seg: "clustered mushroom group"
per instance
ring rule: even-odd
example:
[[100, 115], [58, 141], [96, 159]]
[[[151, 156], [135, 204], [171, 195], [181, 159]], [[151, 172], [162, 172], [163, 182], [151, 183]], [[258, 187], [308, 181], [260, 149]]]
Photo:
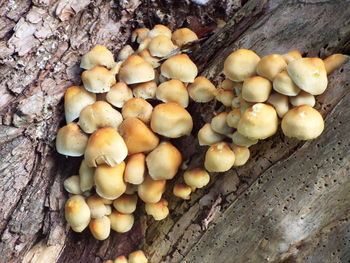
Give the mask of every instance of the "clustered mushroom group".
[[[299, 52], [293, 51], [283, 55], [273, 54], [261, 58], [251, 50], [240, 49], [232, 53], [226, 60], [224, 66], [225, 79], [218, 88], [208, 79], [198, 75], [197, 67], [186, 54], [181, 53], [181, 46], [197, 39], [197, 35], [188, 28], [181, 28], [173, 32], [164, 25], [156, 25], [153, 29], [139, 28], [132, 33], [131, 40], [139, 47], [135, 50], [128, 44], [120, 51], [116, 62], [112, 53], [104, 46], [96, 46], [82, 57], [81, 64], [83, 86], [68, 87], [64, 97], [64, 106], [67, 125], [58, 130], [56, 142], [57, 152], [67, 156], [84, 156], [78, 175], [69, 176], [64, 182], [64, 188], [71, 194], [65, 205], [65, 217], [74, 232], [81, 232], [88, 226], [93, 236], [100, 241], [108, 238], [111, 229], [122, 234], [132, 229], [138, 198], [145, 202], [145, 212], [156, 220], [162, 220], [169, 214], [168, 203], [162, 196], [166, 189], [167, 181], [173, 179], [182, 164], [182, 153], [172, 144], [171, 139], [189, 135], [193, 127], [192, 117], [186, 109], [190, 101], [205, 103], [215, 99], [224, 105], [229, 110], [219, 113], [198, 131], [199, 144], [209, 146], [205, 156], [204, 167], [189, 168], [183, 172], [183, 182], [173, 185], [173, 195], [188, 200], [192, 192], [207, 185], [210, 179], [209, 172], [223, 172], [246, 163], [249, 158], [251, 145], [276, 133], [280, 117], [284, 135], [304, 140], [314, 139], [322, 133], [325, 124], [321, 115], [315, 108], [315, 96], [323, 93], [327, 86], [327, 75], [344, 61], [345, 57], [339, 53], [324, 60], [317, 58], [303, 58]], [[135, 259], [132, 253], [128, 260], [124, 257], [119, 257], [113, 262], [148, 262], [140, 250], [136, 256], [143, 259]], [[232, 144], [227, 143], [227, 137], [232, 139]]]

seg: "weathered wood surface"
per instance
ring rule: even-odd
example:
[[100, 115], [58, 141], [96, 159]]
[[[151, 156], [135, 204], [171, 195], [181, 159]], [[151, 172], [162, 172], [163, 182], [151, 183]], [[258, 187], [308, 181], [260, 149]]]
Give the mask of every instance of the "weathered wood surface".
[[[171, 202], [171, 214], [166, 220], [157, 223], [145, 216], [141, 205], [137, 215], [138, 219], [132, 231], [125, 235], [114, 234], [104, 242], [95, 241], [89, 233], [75, 234], [68, 230], [63, 217], [62, 209], [66, 195], [62, 188], [63, 179], [77, 172], [79, 158], [67, 159], [55, 153], [53, 146], [56, 130], [63, 124], [62, 94], [69, 85], [80, 83], [78, 63], [80, 56], [96, 43], [105, 44], [115, 52], [122, 46], [130, 35], [131, 26], [144, 22], [148, 25], [164, 21], [175, 27], [191, 22], [184, 11], [191, 11], [201, 23], [207, 13], [218, 10], [171, 2], [131, 1], [110, 2], [100, 1], [80, 1], [73, 9], [68, 6], [75, 1], [21, 0], [11, 9], [9, 0], [0, 6], [1, 27], [0, 31], [1, 87], [0, 108], [2, 119], [0, 138], [0, 237], [0, 262], [28, 262], [39, 255], [59, 256], [58, 262], [97, 262], [144, 247], [151, 263], [164, 262], [229, 262], [349, 262], [350, 256], [349, 190], [350, 185], [349, 170], [350, 166], [349, 123], [349, 62], [331, 76], [329, 88], [324, 95], [318, 97], [318, 107], [326, 118], [326, 130], [320, 138], [306, 143], [286, 138], [281, 133], [252, 147], [252, 158], [246, 166], [213, 176], [209, 187], [195, 193], [190, 201], [183, 202], [171, 197], [170, 190], [165, 195]], [[306, 55], [327, 55], [333, 52], [350, 53], [350, 1], [266, 1], [250, 0], [233, 16], [237, 7], [233, 3], [225, 15], [232, 17], [225, 27], [214, 34], [192, 56], [198, 63], [204, 75], [219, 80], [225, 56], [238, 47], [253, 48], [261, 55], [298, 49]], [[193, 167], [200, 164], [206, 148], [197, 146], [194, 130], [193, 136], [176, 141]], [[210, 120], [215, 104], [205, 105], [191, 105], [190, 110], [197, 120], [195, 128], [199, 128], [204, 121]], [[66, 8], [60, 9], [57, 5], [63, 3]], [[214, 216], [208, 218], [210, 210]], [[222, 1], [224, 5], [231, 1]]]

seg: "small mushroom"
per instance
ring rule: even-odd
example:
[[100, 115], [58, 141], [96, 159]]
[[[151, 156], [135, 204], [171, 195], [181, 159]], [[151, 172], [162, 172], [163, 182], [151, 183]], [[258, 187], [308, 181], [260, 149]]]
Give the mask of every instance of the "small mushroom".
[[85, 89], [90, 92], [97, 93], [102, 93], [107, 92], [109, 91], [111, 86], [116, 83], [115, 75], [110, 71], [104, 67], [100, 66], [96, 66], [92, 68], [93, 69], [85, 70], [82, 74], [82, 81]]
[[140, 199], [146, 203], [157, 203], [161, 198], [166, 189], [166, 180], [153, 180], [148, 174], [143, 182], [143, 183], [138, 186], [138, 195]]
[[147, 37], [150, 30], [147, 28], [139, 28], [135, 29], [132, 33], [131, 37], [131, 41], [134, 42], [136, 41], [137, 43], [141, 43], [143, 39], [144, 40]]
[[246, 110], [247, 109], [255, 104], [256, 103], [248, 102], [242, 98], [241, 94], [238, 98], [239, 98], [239, 108], [241, 112], [241, 116]]
[[237, 83], [227, 78], [226, 78], [221, 82], [220, 87], [221, 88], [225, 90], [229, 90], [233, 91], [234, 89], [235, 83]]
[[187, 82], [192, 83], [197, 75], [198, 71], [197, 67], [192, 61], [186, 54], [177, 54], [167, 59], [161, 66], [161, 75], [169, 79], [177, 79], [183, 82]]
[[301, 91], [296, 85], [290, 77], [286, 71], [282, 71], [276, 76], [273, 82], [273, 89], [279, 93], [288, 96], [296, 96]]
[[[288, 97], [284, 95], [278, 93], [275, 93], [271, 94], [267, 102], [272, 105], [275, 109], [279, 117], [282, 118], [289, 110], [289, 106]], [[289, 97], [292, 98], [296, 98], [294, 97]]]
[[105, 205], [106, 211], [105, 215], [107, 216], [111, 214], [112, 212], [112, 207], [109, 205]]
[[149, 99], [154, 99], [156, 98], [156, 94], [157, 84], [153, 81], [150, 81], [146, 82], [133, 85], [132, 88], [133, 95], [138, 98]]
[[151, 55], [150, 51], [146, 49], [142, 50], [139, 54], [142, 58], [150, 64], [151, 64], [153, 68], [157, 68], [161, 65], [159, 61], [160, 59]]
[[191, 99], [197, 102], [203, 103], [208, 102], [215, 98], [217, 91], [213, 83], [205, 77], [200, 76], [195, 78], [194, 82], [190, 84], [187, 88]]
[[234, 166], [241, 166], [245, 164], [248, 160], [250, 156], [250, 152], [248, 147], [240, 146], [234, 144], [232, 148], [233, 151], [235, 155], [235, 159]]
[[146, 203], [145, 205], [145, 209], [147, 214], [152, 216], [155, 220], [159, 221], [165, 219], [168, 215], [169, 214], [168, 203], [165, 199], [162, 199], [156, 203]]
[[77, 124], [73, 122], [72, 122], [59, 129], [56, 139], [56, 148], [57, 152], [63, 155], [76, 157], [78, 156], [82, 156], [87, 146], [89, 136], [84, 133], [81, 130]]
[[90, 231], [96, 240], [104, 240], [108, 238], [110, 234], [111, 225], [111, 221], [110, 220], [107, 216], [102, 216], [104, 217], [93, 219], [92, 218], [89, 224]]
[[138, 53], [142, 52], [142, 51], [147, 49], [152, 39], [148, 37], [144, 38], [139, 44], [139, 46], [137, 50]]
[[189, 200], [190, 199], [190, 195], [192, 191], [190, 186], [183, 184], [175, 184], [173, 188], [173, 194], [178, 197], [185, 200]]
[[295, 50], [282, 55], [282, 56], [287, 63], [288, 64], [294, 60], [302, 58], [302, 56], [300, 52]]
[[228, 125], [226, 121], [228, 114], [227, 112], [221, 112], [213, 118], [212, 117], [211, 123], [211, 127], [213, 130], [214, 131], [220, 134], [228, 136], [228, 135], [233, 133], [233, 128], [229, 126]]
[[339, 68], [345, 61], [347, 58], [348, 60], [348, 56], [341, 54], [334, 54], [328, 57], [323, 60], [327, 74], [328, 74], [332, 73], [335, 69]]
[[86, 191], [91, 190], [91, 189], [94, 185], [94, 178], [93, 180], [94, 172], [94, 168], [88, 166], [86, 161], [83, 159], [80, 166], [79, 171], [80, 183], [80, 187], [81, 191], [85, 192]]
[[113, 201], [113, 205], [116, 210], [121, 213], [126, 214], [131, 214], [136, 210], [137, 200], [138, 199], [137, 195], [133, 194], [134, 195], [123, 194], [123, 195]]
[[114, 261], [113, 263], [128, 263], [128, 261], [126, 257], [124, 256], [118, 256]]
[[159, 24], [157, 24], [149, 31], [148, 36], [149, 38], [153, 38], [157, 36], [162, 35], [168, 37], [170, 40], [172, 35], [172, 34], [171, 30], [167, 27], [163, 25]]
[[245, 80], [243, 83], [242, 90], [242, 98], [248, 102], [265, 102], [268, 98], [270, 94], [272, 89], [272, 85], [270, 81], [267, 79], [263, 77], [258, 76], [254, 76]]
[[146, 156], [142, 153], [137, 153], [129, 156], [126, 163], [126, 167], [124, 175], [124, 181], [133, 184], [138, 185], [142, 183], [144, 179], [145, 173], [146, 164], [145, 160]]
[[228, 113], [226, 118], [226, 122], [228, 126], [233, 128], [237, 128], [238, 124], [238, 123], [240, 119], [241, 114], [240, 109], [234, 109]]
[[148, 263], [148, 261], [143, 251], [139, 250], [135, 251], [130, 254], [129, 255], [128, 259], [128, 263]]
[[113, 55], [111, 51], [110, 51], [105, 47], [100, 45], [96, 45], [94, 48], [83, 56], [82, 57], [80, 67], [87, 70], [91, 69], [96, 66], [104, 66], [108, 68], [112, 68], [115, 64]]
[[148, 48], [152, 56], [159, 57], [165, 57], [169, 55], [173, 50], [177, 48], [169, 38], [163, 35], [158, 35], [152, 39], [148, 46]]
[[294, 106], [309, 105], [307, 106], [314, 107], [316, 103], [315, 97], [312, 95], [304, 91], [303, 91], [298, 94], [298, 95], [294, 97], [290, 97], [290, 103]]
[[195, 32], [194, 32], [188, 28], [182, 28], [175, 30], [172, 34], [172, 41], [178, 46], [182, 46], [190, 42], [197, 40], [198, 38]]
[[231, 137], [234, 144], [238, 145], [239, 146], [245, 147], [249, 147], [253, 145], [257, 144], [258, 140], [256, 139], [250, 139], [244, 136], [237, 131], [233, 133]]
[[191, 168], [193, 169], [186, 170], [184, 173], [184, 180], [187, 186], [188, 185], [194, 191], [195, 189], [204, 187], [205, 186], [209, 183], [210, 179], [210, 174], [209, 176], [208, 172], [203, 169], [197, 168]]
[[257, 70], [257, 74], [270, 80], [271, 81], [273, 81], [276, 75], [282, 71], [286, 68], [287, 64], [285, 60], [282, 55], [276, 54], [272, 54], [266, 56], [261, 59], [257, 65], [256, 72]]
[[82, 194], [82, 192], [80, 188], [80, 180], [79, 176], [75, 175], [73, 176], [71, 176], [64, 180], [64, 187], [66, 191], [72, 194], [76, 194], [77, 195]]
[[125, 233], [131, 230], [134, 223], [134, 218], [133, 214], [124, 214], [118, 212], [118, 211], [114, 211], [107, 217], [109, 217], [111, 224], [111, 228], [115, 231], [119, 233]]
[[204, 145], [211, 145], [221, 141], [225, 138], [225, 136], [218, 133], [213, 130], [210, 123], [206, 123], [198, 132], [198, 137], [199, 145], [203, 146]]
[[232, 151], [227, 143], [223, 142], [219, 142], [209, 147], [209, 148], [206, 153], [205, 158], [204, 165], [206, 170], [210, 172], [225, 172], [232, 168], [234, 164], [235, 160], [235, 155], [233, 151]]
[[84, 197], [80, 195], [73, 195], [73, 196], [69, 198], [66, 202], [65, 207], [65, 217], [67, 221], [71, 227], [73, 231], [77, 232], [81, 232], [89, 225], [90, 219], [90, 210], [88, 206], [85, 201]]
[[103, 200], [101, 197], [94, 195], [96, 196], [91, 196], [87, 199], [87, 203], [89, 207], [91, 214], [91, 218], [98, 219], [96, 218], [100, 218], [108, 214], [106, 213], [108, 212]]
[[125, 60], [134, 53], [134, 52], [133, 48], [129, 45], [125, 45], [119, 52], [117, 59], [119, 61], [123, 61]]
[[147, 124], [150, 122], [153, 109], [152, 105], [145, 100], [146, 99], [138, 98], [132, 98], [125, 103], [122, 109], [122, 115], [124, 119], [131, 118], [137, 118], [139, 119], [143, 122]]
[[118, 108], [122, 108], [127, 101], [132, 98], [133, 98], [133, 94], [131, 89], [123, 82], [119, 82], [117, 83], [111, 87], [110, 91], [108, 92], [106, 96], [106, 100], [114, 106]]
[[137, 55], [131, 55], [125, 60], [121, 66], [118, 77], [119, 77], [119, 80], [124, 82], [127, 84], [131, 84], [140, 83], [152, 80], [154, 79], [155, 75], [153, 68], [149, 63], [139, 56]]
[[220, 88], [216, 90], [217, 92], [216, 96], [216, 100], [222, 103], [224, 106], [229, 107], [231, 106], [232, 101], [234, 97], [234, 92], [231, 90], [225, 90]]
[[189, 95], [187, 90], [184, 84], [180, 81], [176, 79], [173, 79], [162, 83], [157, 87], [156, 94], [156, 98], [161, 101], [164, 102], [174, 102], [180, 105], [185, 108], [188, 106], [189, 102]]

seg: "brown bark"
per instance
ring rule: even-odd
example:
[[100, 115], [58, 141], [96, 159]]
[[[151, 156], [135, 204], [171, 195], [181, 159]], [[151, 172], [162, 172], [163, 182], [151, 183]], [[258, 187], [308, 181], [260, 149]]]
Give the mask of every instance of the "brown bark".
[[[271, 53], [282, 53], [296, 48], [309, 56], [319, 55], [323, 57], [334, 52], [350, 53], [350, 29], [348, 23], [350, 19], [349, 1], [267, 1], [249, 0], [237, 13], [239, 1], [214, 1], [206, 8], [180, 1], [127, 1], [21, 0], [6, 1], [0, 7], [0, 49], [1, 69], [0, 109], [3, 121], [0, 130], [0, 237], [0, 262], [30, 262], [41, 256], [58, 258], [58, 262], [97, 262], [141, 248], [145, 250], [152, 263], [163, 262], [346, 262], [350, 260], [349, 186], [349, 102], [349, 61], [331, 76], [326, 93], [318, 97], [318, 105], [326, 119], [326, 129], [320, 138], [310, 142], [302, 142], [284, 137], [281, 133], [252, 147], [252, 157], [248, 164], [223, 174], [214, 174], [209, 186], [194, 193], [191, 201], [179, 201], [171, 196], [170, 189], [164, 196], [170, 201], [171, 215], [165, 220], [157, 223], [145, 216], [142, 205], [138, 208], [137, 221], [132, 231], [122, 235], [114, 233], [104, 242], [95, 241], [87, 231], [82, 234], [72, 233], [65, 224], [62, 207], [67, 196], [62, 187], [63, 179], [77, 172], [80, 158], [65, 158], [55, 153], [54, 140], [58, 128], [63, 125], [62, 96], [68, 85], [80, 83], [79, 58], [96, 43], [104, 44], [115, 52], [128, 40], [132, 28], [141, 25], [151, 26], [156, 23], [168, 23], [173, 29], [187, 24], [203, 34], [212, 30], [215, 18], [223, 18], [229, 22], [223, 29], [219, 29], [190, 55], [199, 65], [203, 75], [219, 81], [225, 56], [238, 47], [252, 48], [262, 56]], [[211, 118], [216, 104], [190, 106], [190, 110], [196, 120], [192, 136], [175, 141], [192, 166], [201, 165], [205, 148], [198, 146], [195, 135], [199, 127]]]

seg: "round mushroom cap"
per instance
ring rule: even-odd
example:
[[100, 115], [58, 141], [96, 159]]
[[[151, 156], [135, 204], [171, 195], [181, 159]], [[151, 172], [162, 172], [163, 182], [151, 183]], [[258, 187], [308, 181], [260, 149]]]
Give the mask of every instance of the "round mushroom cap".
[[241, 115], [241, 113], [240, 109], [234, 109], [228, 113], [226, 118], [226, 122], [228, 126], [233, 128], [237, 128]]
[[148, 203], [155, 203], [159, 202], [162, 196], [166, 189], [166, 180], [154, 180], [148, 175], [147, 175], [142, 183], [138, 187], [138, 195], [143, 202]]
[[90, 190], [94, 185], [94, 178], [93, 180], [94, 172], [94, 168], [92, 168], [88, 166], [86, 161], [83, 159], [80, 166], [79, 170], [80, 184], [80, 189], [84, 192]]
[[81, 111], [78, 124], [82, 129], [85, 133], [92, 133], [97, 130], [101, 128], [107, 127], [111, 127], [117, 130], [119, 126], [123, 120], [121, 113], [114, 109], [111, 105], [106, 102], [102, 101], [98, 101], [93, 104], [87, 106]]
[[168, 103], [163, 103], [156, 106], [153, 111], [151, 119], [151, 129], [155, 132], [166, 137], [173, 138], [177, 138], [185, 135], [189, 135], [191, 132], [193, 127], [193, 123], [191, 115], [182, 107], [176, 103], [170, 102], [166, 102]]
[[327, 74], [328, 74], [332, 73], [335, 69], [339, 68], [348, 58], [348, 56], [341, 54], [334, 54], [328, 57], [323, 60]]
[[196, 102], [198, 102], [203, 103], [208, 102], [215, 98], [217, 91], [214, 85], [211, 81], [206, 78], [202, 76], [197, 76], [199, 77], [195, 78], [194, 82], [187, 87], [190, 98]]
[[227, 112], [221, 112], [213, 118], [212, 117], [211, 123], [211, 127], [215, 132], [228, 136], [228, 135], [233, 133], [233, 128], [229, 126], [228, 125], [226, 121], [228, 114]]
[[128, 153], [128, 149], [123, 139], [117, 131], [110, 127], [102, 128], [94, 132], [90, 137], [86, 147], [85, 156], [84, 155], [87, 165], [90, 167], [96, 167], [100, 164], [106, 163], [110, 166], [113, 166], [122, 162], [126, 157]]
[[135, 42], [139, 43], [147, 37], [150, 30], [147, 28], [139, 28], [135, 29], [132, 33], [131, 37], [131, 41], [133, 42], [137, 41]]
[[221, 82], [220, 87], [221, 88], [225, 90], [234, 90], [234, 87], [236, 82], [234, 82], [231, 80], [227, 78], [226, 78]]
[[124, 119], [131, 118], [137, 118], [139, 119], [146, 124], [150, 122], [153, 109], [152, 105], [145, 100], [146, 99], [138, 98], [132, 98], [125, 103], [122, 109], [122, 115]]
[[83, 108], [89, 105], [94, 103], [96, 100], [96, 94], [87, 91], [81, 86], [72, 86], [67, 89], [67, 90], [64, 96], [64, 107], [66, 122], [69, 123], [73, 121], [77, 118], [78, 118]]
[[88, 225], [90, 221], [90, 210], [83, 196], [79, 195], [73, 195], [73, 196], [69, 198], [66, 202], [65, 207], [65, 217], [67, 221], [71, 227], [73, 231], [78, 232], [82, 232]]
[[152, 81], [149, 81], [147, 82], [136, 84], [132, 86], [132, 90], [134, 97], [146, 99], [155, 99], [156, 97], [156, 92], [157, 86], [156, 82]]
[[188, 82], [192, 83], [197, 75], [198, 71], [197, 67], [192, 61], [186, 54], [178, 54], [176, 55], [171, 57], [166, 60], [161, 66], [161, 75], [169, 79], [178, 79], [183, 82]]
[[80, 188], [80, 180], [79, 176], [75, 175], [73, 176], [71, 176], [64, 180], [64, 187], [66, 191], [72, 194], [77, 194], [75, 195], [82, 194], [82, 192]]
[[103, 217], [108, 213], [107, 208], [102, 198], [98, 196], [91, 196], [87, 199], [87, 203], [89, 207], [91, 214], [91, 218], [99, 218]]
[[209, 148], [206, 153], [205, 158], [204, 165], [206, 170], [210, 172], [225, 172], [232, 168], [234, 164], [235, 160], [235, 155], [233, 151], [232, 151], [227, 143], [223, 142], [219, 142], [209, 147]]
[[225, 138], [225, 136], [218, 133], [213, 130], [210, 123], [206, 123], [198, 132], [198, 137], [199, 145], [203, 146], [204, 145], [211, 145], [221, 141]]
[[137, 55], [131, 55], [125, 60], [121, 66], [118, 76], [120, 81], [122, 81], [126, 83], [127, 84], [131, 84], [140, 83], [152, 80], [155, 78], [155, 74], [152, 65], [150, 64], [141, 57]]
[[302, 56], [300, 52], [296, 50], [294, 50], [282, 55], [282, 56], [287, 63], [288, 64], [294, 60], [302, 58]]
[[93, 219], [92, 218], [89, 224], [90, 231], [96, 240], [104, 240], [108, 238], [110, 234], [111, 225], [111, 221], [110, 220], [107, 216], [102, 216], [104, 217]]
[[153, 68], [157, 68], [161, 65], [159, 61], [160, 59], [151, 55], [150, 51], [146, 49], [142, 50], [139, 54], [142, 58], [150, 64], [151, 64]]
[[156, 98], [161, 101], [164, 102], [174, 102], [180, 105], [185, 108], [188, 106], [189, 102], [189, 95], [187, 90], [184, 84], [180, 81], [176, 79], [173, 79], [168, 81], [161, 83], [158, 87], [156, 91]]
[[295, 84], [286, 71], [282, 71], [276, 76], [273, 82], [273, 89], [279, 93], [288, 96], [296, 96], [301, 91]]
[[117, 59], [119, 61], [123, 61], [125, 60], [134, 53], [134, 52], [133, 48], [129, 45], [125, 45], [119, 52]]
[[123, 194], [122, 196], [113, 201], [113, 205], [116, 210], [121, 213], [126, 214], [131, 214], [136, 210], [137, 200], [138, 199], [137, 195], [134, 194], [132, 195]]
[[159, 143], [159, 139], [142, 121], [137, 118], [126, 118], [122, 123], [119, 129], [120, 133], [124, 140], [128, 149], [129, 155], [136, 153], [152, 151]]
[[128, 261], [126, 257], [124, 256], [118, 256], [114, 261], [113, 263], [128, 263]]
[[193, 169], [186, 170], [184, 173], [184, 180], [186, 184], [187, 185], [191, 187], [191, 189], [195, 190], [197, 188], [201, 188], [205, 186], [209, 183], [210, 179], [210, 175], [204, 169], [196, 168], [191, 168]]
[[77, 124], [73, 122], [72, 122], [59, 129], [56, 139], [56, 148], [57, 152], [63, 155], [76, 157], [78, 156], [82, 156], [87, 146], [89, 136], [84, 133], [81, 130]]
[[147, 49], [152, 39], [148, 37], [144, 39], [140, 42], [138, 49], [137, 50], [138, 54], [139, 53], [144, 50]]
[[175, 184], [173, 188], [173, 193], [175, 196], [185, 200], [189, 200], [190, 199], [190, 195], [192, 191], [191, 187], [187, 185], [183, 184]]
[[247, 101], [250, 102], [265, 102], [268, 98], [271, 92], [272, 88], [272, 86], [271, 82], [267, 79], [263, 77], [258, 76], [254, 76], [245, 80], [243, 83], [242, 90], [242, 98]]
[[148, 263], [148, 261], [145, 255], [142, 250], [139, 250], [135, 251], [130, 254], [129, 255], [128, 259], [128, 263]]
[[301, 89], [313, 95], [318, 95], [323, 93], [327, 87], [328, 82], [326, 69], [323, 60], [319, 58], [303, 58], [292, 61], [288, 64], [287, 69], [289, 75], [295, 84]]
[[111, 228], [115, 231], [119, 233], [124, 233], [130, 231], [134, 223], [134, 216], [131, 214], [124, 214], [120, 213], [117, 211], [113, 211], [109, 216], [109, 218], [111, 222]]
[[194, 32], [188, 28], [182, 28], [178, 29], [172, 33], [172, 40], [177, 46], [181, 46], [193, 41], [197, 40], [198, 38], [195, 32]]
[[258, 140], [257, 139], [253, 140], [246, 137], [241, 134], [237, 131], [233, 133], [231, 137], [234, 144], [238, 145], [239, 146], [245, 147], [249, 147], [253, 145], [257, 144]]
[[235, 145], [234, 144], [232, 148], [235, 155], [235, 159], [234, 166], [241, 166], [245, 164], [248, 160], [250, 156], [250, 152], [248, 147], [241, 146]]
[[159, 202], [155, 203], [146, 203], [145, 205], [145, 209], [147, 214], [152, 216], [157, 221], [165, 219], [168, 215], [169, 214], [168, 203], [165, 199], [161, 199]]
[[239, 82], [243, 81], [248, 78], [254, 76], [256, 73], [256, 69], [257, 65], [261, 58], [254, 52], [250, 50], [244, 49], [239, 49], [229, 55], [226, 59], [224, 63], [224, 73], [226, 77], [234, 81]]
[[306, 92], [303, 91], [298, 94], [298, 95], [294, 97], [290, 97], [290, 103], [294, 106], [309, 105], [307, 106], [314, 107], [316, 103], [315, 97], [312, 95]]
[[124, 106], [125, 102], [134, 97], [131, 89], [123, 82], [119, 82], [117, 83], [111, 87], [110, 91], [106, 94], [106, 100], [114, 106], [118, 108], [122, 108]]
[[85, 89], [90, 92], [97, 93], [102, 93], [107, 92], [109, 91], [111, 86], [116, 83], [116, 79], [114, 74], [110, 71], [104, 67], [100, 66], [96, 66], [91, 69], [87, 70], [85, 70], [82, 74], [82, 81]]
[[169, 142], [161, 142], [153, 151], [148, 154], [146, 158], [146, 162], [149, 174], [153, 180], [169, 180], [173, 178], [176, 174], [182, 162], [182, 156], [178, 149]]
[[[272, 105], [275, 109], [279, 117], [282, 118], [289, 110], [289, 104], [288, 97], [284, 95], [278, 93], [275, 93], [271, 94], [267, 102]], [[295, 97], [290, 97], [293, 98]]]
[[275, 110], [272, 106], [262, 103], [258, 103], [244, 111], [238, 124], [237, 131], [244, 136], [252, 140], [257, 139], [264, 139], [271, 136], [277, 132], [278, 126], [278, 119], [277, 114]]
[[157, 36], [162, 35], [168, 37], [170, 40], [172, 35], [172, 34], [171, 30], [167, 27], [163, 25], [159, 24], [157, 24], [149, 31], [148, 36], [149, 38], [153, 38]]
[[144, 180], [146, 164], [145, 160], [146, 156], [142, 153], [135, 153], [137, 154], [130, 155], [127, 161], [125, 170], [124, 177], [125, 182], [137, 185], [141, 184]]
[[84, 55], [82, 57], [80, 67], [84, 69], [90, 69], [96, 66], [104, 66], [108, 68], [112, 68], [113, 67], [115, 63], [113, 55], [106, 47], [100, 45], [96, 45], [93, 49]]
[[123, 162], [112, 167], [105, 164], [100, 165], [95, 169], [94, 179], [96, 187], [96, 191], [99, 196], [109, 200], [114, 200], [120, 196], [124, 193], [126, 189], [126, 185], [123, 179], [123, 176], [125, 168], [125, 163]]
[[177, 48], [169, 38], [163, 35], [158, 35], [152, 39], [148, 46], [148, 48], [152, 56], [159, 57], [165, 57], [171, 53], [171, 52]]
[[272, 81], [274, 80], [275, 76], [286, 68], [287, 64], [285, 60], [282, 55], [278, 54], [272, 54], [266, 56], [261, 59], [257, 65], [257, 66], [256, 70], [258, 75], [262, 76]]
[[281, 125], [284, 134], [289, 137], [293, 137], [302, 140], [310, 140], [316, 138], [323, 132], [324, 128], [324, 121], [322, 115], [315, 109], [307, 105], [303, 105], [294, 108], [287, 112], [287, 114], [283, 117]]
[[217, 88], [216, 100], [222, 103], [224, 106], [229, 107], [231, 106], [232, 101], [235, 96], [234, 97], [234, 92], [231, 90], [226, 90], [219, 88], [218, 90]]

